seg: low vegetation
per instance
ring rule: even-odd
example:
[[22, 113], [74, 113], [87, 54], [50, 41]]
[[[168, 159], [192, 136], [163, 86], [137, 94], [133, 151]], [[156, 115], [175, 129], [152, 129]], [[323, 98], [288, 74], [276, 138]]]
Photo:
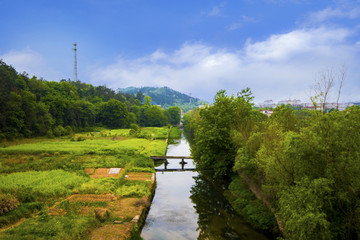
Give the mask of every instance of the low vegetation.
[[[151, 179], [154, 172], [154, 163], [148, 156], [155, 155], [164, 155], [167, 147], [166, 138], [173, 132], [178, 132], [175, 128], [171, 128], [167, 127], [143, 128], [136, 129], [145, 136], [140, 138], [130, 134], [131, 129], [114, 129], [110, 130], [102, 129], [97, 132], [87, 132], [76, 134], [72, 136], [53, 139], [39, 139], [31, 141], [25, 139], [14, 144], [10, 142], [0, 149], [0, 228], [0, 239], [86, 239], [91, 237], [94, 231], [112, 225], [114, 221], [129, 223], [134, 216], [140, 214], [143, 207], [148, 204], [147, 198], [151, 193], [152, 184]], [[135, 223], [130, 223], [131, 229], [119, 227], [121, 232], [114, 233], [130, 237], [132, 232], [135, 227]], [[120, 173], [115, 175], [107, 174], [109, 168], [121, 168]], [[106, 173], [102, 175], [101, 171]]]

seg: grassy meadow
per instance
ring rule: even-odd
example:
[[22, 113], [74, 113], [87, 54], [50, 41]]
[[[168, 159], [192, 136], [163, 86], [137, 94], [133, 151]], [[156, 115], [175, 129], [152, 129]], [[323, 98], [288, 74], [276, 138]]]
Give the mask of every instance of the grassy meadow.
[[[162, 128], [143, 128], [131, 134], [129, 129], [102, 130], [98, 132], [90, 132], [75, 134], [71, 136], [54, 139], [28, 139], [21, 141], [3, 143], [0, 149], [0, 239], [90, 239], [94, 231], [98, 232], [112, 226], [114, 221], [129, 222], [134, 216], [139, 214], [141, 207], [149, 204], [146, 199], [151, 193], [151, 177], [154, 171], [154, 163], [148, 156], [155, 155], [165, 155], [168, 137], [176, 138], [180, 137], [178, 128]], [[110, 168], [122, 168], [119, 174], [111, 175], [105, 172]], [[124, 225], [119, 231], [132, 232], [128, 225]], [[132, 174], [140, 179], [131, 179]]]

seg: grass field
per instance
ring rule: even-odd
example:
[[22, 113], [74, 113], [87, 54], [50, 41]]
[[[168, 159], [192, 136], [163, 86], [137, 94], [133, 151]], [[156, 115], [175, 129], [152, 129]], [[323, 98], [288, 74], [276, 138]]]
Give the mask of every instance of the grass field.
[[[0, 150], [0, 239], [88, 239], [94, 229], [103, 227], [115, 220], [129, 221], [146, 202], [143, 198], [149, 196], [150, 192], [151, 182], [139, 180], [127, 180], [123, 177], [128, 173], [135, 173], [130, 176], [137, 176], [138, 172], [144, 172], [151, 177], [154, 171], [154, 163], [148, 156], [155, 155], [164, 155], [167, 147], [166, 138], [170, 135], [174, 137], [178, 136], [178, 131], [173, 128], [170, 134], [168, 126], [161, 128], [142, 128], [136, 136], [129, 134], [129, 129], [107, 130], [103, 129], [98, 132], [80, 133], [72, 136], [55, 139], [29, 139], [19, 140], [14, 143], [3, 144]], [[84, 169], [99, 169], [122, 168], [121, 173], [116, 177], [101, 178], [93, 179]], [[49, 210], [57, 206], [56, 202], [62, 202], [65, 207], [71, 208], [75, 206], [79, 209], [93, 209], [85, 214], [80, 211], [67, 211], [63, 214], [50, 214]], [[69, 205], [66, 199], [73, 196], [90, 196], [97, 196], [95, 203], [90, 203], [86, 197], [79, 203]], [[115, 204], [123, 198], [120, 208]], [[101, 197], [109, 200], [100, 201]], [[126, 201], [127, 198], [135, 200]], [[105, 211], [105, 215], [100, 212]], [[13, 224], [17, 225], [9, 228]]]
[[29, 154], [52, 153], [67, 154], [89, 154], [112, 155], [136, 155], [138, 154], [148, 156], [158, 153], [166, 149], [166, 144], [164, 141], [133, 138], [128, 138], [130, 139], [116, 140], [96, 139], [92, 140], [76, 141], [62, 141], [56, 142], [52, 141], [48, 141], [33, 143], [16, 145], [3, 148], [0, 148], [0, 154], [16, 154], [20, 153]]

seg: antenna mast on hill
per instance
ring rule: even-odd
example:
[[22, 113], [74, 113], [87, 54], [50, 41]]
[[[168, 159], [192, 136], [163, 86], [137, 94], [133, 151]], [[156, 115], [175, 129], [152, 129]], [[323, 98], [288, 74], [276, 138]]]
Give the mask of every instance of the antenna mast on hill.
[[77, 46], [76, 42], [72, 45], [74, 46], [73, 51], [74, 49], [74, 81], [77, 81], [77, 56], [76, 52], [77, 50], [76, 46]]

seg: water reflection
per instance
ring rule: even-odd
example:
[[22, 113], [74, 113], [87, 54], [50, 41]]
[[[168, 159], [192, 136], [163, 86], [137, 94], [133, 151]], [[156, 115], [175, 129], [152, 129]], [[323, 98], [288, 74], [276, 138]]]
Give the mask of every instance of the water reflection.
[[267, 239], [265, 236], [255, 231], [235, 212], [222, 193], [224, 189], [222, 185], [216, 184], [201, 174], [193, 178], [195, 179], [195, 183], [191, 188], [191, 198], [198, 215], [198, 226], [199, 234], [198, 239], [255, 239], [259, 240], [263, 239]]
[[157, 173], [157, 186], [155, 196], [142, 233], [142, 237], [145, 239], [197, 239], [198, 234], [197, 229], [197, 215], [190, 198], [190, 192], [189, 190], [194, 183], [193, 177], [198, 174], [195, 172], [166, 172], [162, 173]]
[[[235, 213], [231, 206], [222, 195], [223, 190], [221, 185], [215, 185], [202, 175], [200, 175], [196, 172], [157, 172], [156, 176], [157, 180], [157, 186], [155, 195], [144, 227], [141, 236], [147, 240], [152, 239], [156, 240], [189, 239], [255, 239], [260, 240], [268, 238], [255, 231], [243, 221], [241, 217]], [[187, 141], [183, 138], [181, 141], [168, 147], [167, 156], [190, 156], [190, 149]], [[169, 160], [168, 168], [182, 168], [179, 164], [179, 159], [174, 160]], [[185, 168], [192, 168], [195, 166], [190, 159]], [[160, 169], [164, 168], [163, 164], [156, 167]]]

